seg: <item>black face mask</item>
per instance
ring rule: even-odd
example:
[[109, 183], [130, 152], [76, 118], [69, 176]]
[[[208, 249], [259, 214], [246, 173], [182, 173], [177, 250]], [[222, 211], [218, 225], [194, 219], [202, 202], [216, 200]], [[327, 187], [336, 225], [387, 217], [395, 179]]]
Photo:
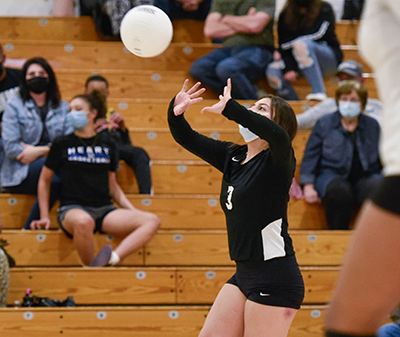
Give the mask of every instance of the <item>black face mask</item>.
[[26, 81], [28, 87], [31, 92], [38, 94], [45, 92], [49, 84], [48, 79], [44, 77], [35, 77]]
[[310, 0], [295, 0], [296, 5], [297, 5], [302, 8], [308, 8], [311, 2]]
[[3, 65], [1, 63], [0, 65], [0, 78], [2, 76], [5, 70]]

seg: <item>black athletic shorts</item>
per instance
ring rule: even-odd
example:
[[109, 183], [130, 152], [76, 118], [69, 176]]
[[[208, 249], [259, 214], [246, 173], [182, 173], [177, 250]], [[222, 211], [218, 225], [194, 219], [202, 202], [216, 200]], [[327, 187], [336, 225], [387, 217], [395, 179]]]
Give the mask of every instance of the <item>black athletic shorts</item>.
[[258, 303], [266, 305], [299, 309], [303, 300], [305, 291], [303, 279], [295, 255], [282, 257], [260, 262], [236, 262], [237, 266], [236, 273], [226, 282], [235, 285], [240, 289], [247, 299]]
[[376, 193], [373, 195], [372, 200], [375, 204], [384, 209], [394, 213], [400, 215], [400, 176], [389, 176], [384, 178], [379, 187]]

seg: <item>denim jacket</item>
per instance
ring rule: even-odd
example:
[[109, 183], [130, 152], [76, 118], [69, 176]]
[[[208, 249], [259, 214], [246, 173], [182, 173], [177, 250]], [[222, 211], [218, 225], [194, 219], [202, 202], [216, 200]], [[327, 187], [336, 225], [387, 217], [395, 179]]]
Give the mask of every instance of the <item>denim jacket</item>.
[[[306, 146], [301, 166], [300, 185], [313, 184], [320, 198], [325, 197], [327, 187], [334, 179], [341, 178], [347, 178], [351, 170], [353, 155], [353, 144], [350, 133], [343, 128], [339, 112], [335, 112], [319, 119], [313, 129]], [[379, 141], [380, 129], [378, 122], [372, 118], [361, 114], [359, 117], [359, 124], [355, 131], [356, 143], [362, 168], [367, 175], [379, 175], [382, 168], [379, 156], [378, 146]]]
[[[17, 186], [27, 177], [29, 165], [23, 164], [15, 158], [24, 150], [21, 142], [34, 146], [38, 144], [41, 138], [43, 130], [43, 124], [40, 113], [37, 109], [36, 105], [32, 99], [25, 102], [20, 98], [15, 98], [8, 101], [4, 111], [2, 122], [2, 137], [5, 154], [4, 160], [0, 174], [1, 183], [2, 187]], [[69, 110], [69, 104], [65, 101], [61, 101], [58, 107], [52, 108], [49, 101], [49, 109], [45, 120], [45, 124], [51, 141], [61, 136], [73, 132], [72, 127], [67, 125], [66, 120], [66, 116]]]

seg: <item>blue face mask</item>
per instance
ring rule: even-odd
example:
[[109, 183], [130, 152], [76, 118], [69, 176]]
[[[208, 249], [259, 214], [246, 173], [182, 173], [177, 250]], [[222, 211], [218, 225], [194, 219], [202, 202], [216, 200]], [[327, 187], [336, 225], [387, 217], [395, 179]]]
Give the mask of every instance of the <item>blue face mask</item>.
[[340, 101], [339, 102], [339, 113], [344, 117], [350, 119], [357, 117], [361, 112], [361, 106], [360, 102]]
[[89, 121], [87, 117], [87, 113], [84, 111], [73, 111], [69, 112], [66, 118], [67, 123], [72, 126], [75, 130], [81, 130], [87, 125]]

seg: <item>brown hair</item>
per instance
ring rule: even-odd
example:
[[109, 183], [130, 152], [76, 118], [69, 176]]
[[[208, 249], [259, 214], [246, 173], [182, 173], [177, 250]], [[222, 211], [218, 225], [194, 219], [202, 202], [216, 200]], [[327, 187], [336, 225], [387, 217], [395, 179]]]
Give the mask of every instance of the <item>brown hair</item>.
[[[320, 0], [308, 0], [306, 6], [300, 6], [296, 0], [288, 0], [281, 14], [280, 18], [284, 16], [284, 22], [292, 32], [300, 28], [310, 28], [314, 23], [320, 12], [322, 1]], [[306, 8], [306, 12], [304, 15], [300, 13], [300, 8]]]
[[368, 92], [365, 86], [358, 82], [353, 80], [347, 80], [340, 82], [339, 86], [336, 91], [335, 98], [338, 105], [341, 96], [344, 95], [350, 94], [353, 90], [355, 90], [360, 100], [361, 106], [361, 108], [362, 112], [365, 108], [368, 96]]
[[94, 90], [91, 94], [87, 94], [77, 95], [72, 99], [78, 98], [82, 99], [88, 103], [91, 110], [96, 108], [97, 112], [97, 115], [95, 119], [95, 120], [105, 118], [107, 113], [107, 105], [105, 96], [100, 92], [96, 90]]
[[294, 112], [292, 107], [285, 100], [278, 96], [267, 94], [260, 99], [267, 98], [271, 99], [271, 114], [272, 120], [279, 124], [288, 134], [291, 140], [293, 140], [297, 132], [298, 125], [296, 116]]

